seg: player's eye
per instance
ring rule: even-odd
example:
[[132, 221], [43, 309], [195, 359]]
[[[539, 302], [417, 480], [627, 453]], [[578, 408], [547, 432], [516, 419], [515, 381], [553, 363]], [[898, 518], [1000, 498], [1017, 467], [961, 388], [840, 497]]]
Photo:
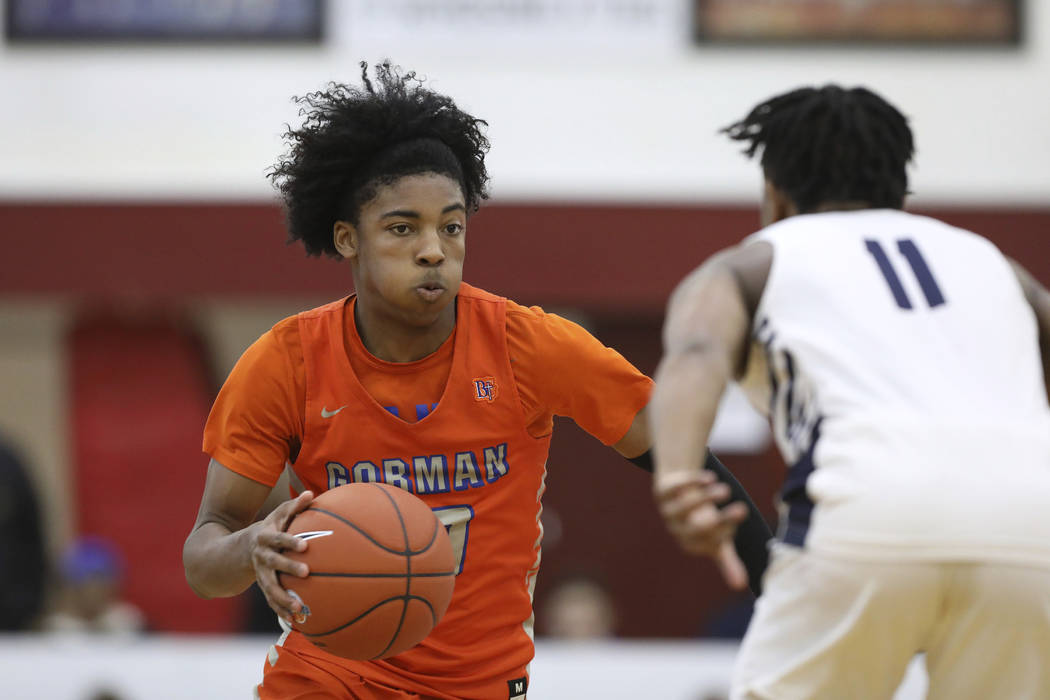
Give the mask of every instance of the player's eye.
[[407, 224], [402, 223], [398, 224], [395, 224], [389, 227], [388, 230], [397, 235], [401, 236], [408, 235], [411, 231], [411, 227]]
[[449, 235], [456, 235], [460, 234], [463, 230], [463, 225], [457, 222], [453, 222], [455, 223], [450, 223], [445, 226], [445, 233]]

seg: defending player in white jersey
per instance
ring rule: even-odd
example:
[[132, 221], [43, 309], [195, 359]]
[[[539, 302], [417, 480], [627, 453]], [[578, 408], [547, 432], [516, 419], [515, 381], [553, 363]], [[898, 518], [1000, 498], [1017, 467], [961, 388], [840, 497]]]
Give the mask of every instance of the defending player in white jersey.
[[711, 536], [717, 506], [703, 496], [702, 456], [726, 382], [736, 379], [771, 419], [778, 445], [789, 467], [782, 493], [781, 524], [764, 587], [734, 670], [733, 698], [891, 698], [914, 654], [925, 650], [932, 698], [1050, 698], [1050, 422], [1045, 377], [1050, 376], [1050, 298], [1046, 290], [984, 238], [936, 220], [902, 212], [914, 142], [905, 117], [868, 89], [803, 88], [769, 99], [725, 131], [746, 144], [748, 157], [760, 152], [765, 182], [761, 231], [707, 261], [682, 282], [671, 299], [651, 412], [656, 462], [655, 498], [669, 528], [686, 551], [732, 557], [726, 534]]

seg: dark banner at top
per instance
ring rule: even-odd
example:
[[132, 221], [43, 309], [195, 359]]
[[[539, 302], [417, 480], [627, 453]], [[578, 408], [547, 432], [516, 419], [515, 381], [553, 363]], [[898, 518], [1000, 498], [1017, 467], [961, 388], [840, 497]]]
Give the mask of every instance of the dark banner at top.
[[13, 42], [55, 42], [132, 41], [143, 42], [229, 42], [248, 41], [281, 42], [317, 42], [321, 40], [324, 0], [108, 0], [6, 0], [5, 35]]

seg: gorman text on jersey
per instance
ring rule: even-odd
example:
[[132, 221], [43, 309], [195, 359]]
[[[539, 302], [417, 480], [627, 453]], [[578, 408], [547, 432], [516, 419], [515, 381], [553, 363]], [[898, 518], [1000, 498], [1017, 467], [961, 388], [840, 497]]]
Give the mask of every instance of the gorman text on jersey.
[[326, 468], [329, 489], [350, 483], [382, 482], [420, 495], [442, 493], [478, 488], [495, 482], [508, 472], [509, 462], [506, 442], [498, 445], [474, 450], [457, 451], [453, 454], [426, 455], [406, 457], [392, 457], [373, 460], [361, 460], [348, 467], [338, 461], [327, 461]]

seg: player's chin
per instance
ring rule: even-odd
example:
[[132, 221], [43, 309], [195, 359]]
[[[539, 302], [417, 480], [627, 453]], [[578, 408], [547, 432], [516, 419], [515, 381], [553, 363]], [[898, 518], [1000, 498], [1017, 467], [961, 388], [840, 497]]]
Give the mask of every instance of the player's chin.
[[402, 307], [406, 315], [406, 319], [411, 323], [422, 327], [431, 325], [438, 320], [449, 305], [453, 302], [455, 295], [446, 290], [443, 294], [437, 295], [431, 294], [427, 295], [411, 294]]

